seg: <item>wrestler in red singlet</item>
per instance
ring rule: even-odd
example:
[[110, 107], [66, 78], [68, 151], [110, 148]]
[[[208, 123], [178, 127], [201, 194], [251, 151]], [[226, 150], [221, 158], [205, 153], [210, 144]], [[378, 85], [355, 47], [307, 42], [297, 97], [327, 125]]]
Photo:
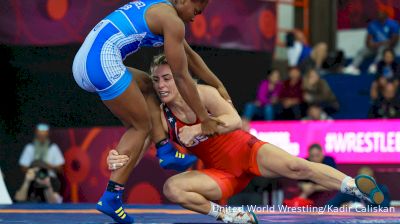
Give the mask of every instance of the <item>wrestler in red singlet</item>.
[[185, 126], [191, 126], [201, 123], [198, 119], [192, 124], [185, 123], [177, 118], [167, 106], [163, 104], [163, 112], [168, 125], [170, 139], [186, 148], [204, 162], [205, 169], [198, 170], [215, 179], [222, 191], [222, 199], [226, 199], [244, 189], [254, 176], [261, 176], [256, 159], [259, 148], [266, 143], [244, 131], [238, 130], [212, 137], [203, 136], [199, 136], [194, 139], [194, 144], [189, 147], [180, 142], [178, 137], [179, 129]]

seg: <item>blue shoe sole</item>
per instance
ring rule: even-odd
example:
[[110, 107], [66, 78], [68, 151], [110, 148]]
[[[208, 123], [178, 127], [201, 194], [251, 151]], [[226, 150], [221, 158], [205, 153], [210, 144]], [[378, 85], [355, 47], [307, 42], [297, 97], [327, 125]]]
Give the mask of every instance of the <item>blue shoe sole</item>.
[[[103, 204], [102, 206], [98, 205], [96, 205], [96, 209], [102, 213], [110, 217], [117, 223], [129, 224], [134, 223], [134, 221], [133, 217], [125, 213], [126, 215], [126, 219], [121, 219], [115, 211], [108, 206]], [[127, 220], [132, 219], [129, 221]]]
[[362, 175], [358, 175], [355, 179], [355, 183], [357, 187], [361, 192], [369, 197], [372, 202], [378, 205], [382, 203], [384, 201], [384, 197], [383, 193], [379, 188], [374, 179], [370, 176], [361, 174]]

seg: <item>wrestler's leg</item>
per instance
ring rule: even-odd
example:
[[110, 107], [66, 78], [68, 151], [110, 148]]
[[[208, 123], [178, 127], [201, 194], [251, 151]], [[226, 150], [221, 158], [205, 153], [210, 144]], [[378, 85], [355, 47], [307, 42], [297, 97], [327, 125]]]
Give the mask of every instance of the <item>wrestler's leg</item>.
[[217, 200], [221, 199], [222, 195], [222, 191], [216, 181], [209, 176], [201, 172], [197, 171], [190, 171], [176, 175], [169, 178], [164, 185], [163, 191], [165, 196], [171, 201], [178, 204], [187, 209], [198, 212], [202, 214], [208, 214], [211, 208], [210, 205], [210, 201]]
[[[111, 172], [110, 180], [106, 190], [100, 199], [97, 205], [98, 210], [110, 216], [116, 221], [120, 223], [133, 223], [133, 218], [125, 213], [122, 204], [122, 195], [124, 191], [124, 185], [133, 169], [140, 159], [146, 137], [150, 134], [151, 126], [150, 118], [145, 100], [135, 81], [130, 81], [128, 87], [120, 94], [110, 99], [105, 99], [101, 94], [103, 102], [115, 116], [120, 119], [127, 129], [121, 138], [116, 148], [119, 154], [130, 156], [127, 164], [119, 169]], [[127, 76], [131, 74], [123, 74]]]
[[[364, 193], [367, 191], [371, 191], [374, 189], [369, 189], [376, 185], [376, 183], [370, 183], [373, 181], [368, 181], [367, 186], [360, 186], [356, 187], [355, 180], [341, 172], [327, 165], [320, 163], [311, 162], [301, 158], [296, 157], [277, 147], [271, 144], [265, 144], [257, 151], [257, 162], [261, 175], [266, 176], [272, 176], [275, 174], [298, 180], [307, 179], [312, 181], [330, 190], [340, 190], [341, 192], [357, 196], [357, 197], [371, 201], [370, 195]], [[363, 190], [364, 187], [370, 190]], [[380, 203], [378, 199], [374, 201]]]
[[187, 209], [211, 216], [218, 220], [231, 223], [257, 223], [255, 213], [238, 210], [232, 210], [224, 208], [219, 205], [210, 201], [221, 199], [224, 195], [223, 191], [227, 190], [223, 185], [223, 183], [219, 183], [207, 174], [213, 173], [214, 178], [218, 178], [222, 181], [228, 181], [229, 178], [232, 182], [231, 188], [235, 188], [237, 181], [241, 181], [232, 175], [224, 176], [224, 172], [217, 172], [213, 169], [205, 171], [210, 171], [205, 173], [197, 171], [191, 171], [179, 174], [172, 177], [167, 180], [164, 186], [164, 195], [171, 201], [178, 204]]

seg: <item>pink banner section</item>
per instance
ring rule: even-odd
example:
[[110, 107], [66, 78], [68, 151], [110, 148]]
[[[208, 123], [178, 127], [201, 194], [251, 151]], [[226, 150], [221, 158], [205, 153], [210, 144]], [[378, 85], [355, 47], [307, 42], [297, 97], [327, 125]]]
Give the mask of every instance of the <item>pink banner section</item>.
[[[34, 1], [12, 0], [3, 0], [0, 9], [0, 43], [14, 45], [33, 45], [46, 46], [59, 45], [82, 42], [91, 29], [103, 18], [130, 0], [88, 0], [82, 1], [74, 0], [38, 0]], [[196, 17], [196, 21], [188, 25], [187, 30], [188, 43], [221, 48], [232, 48], [248, 50], [270, 51], [274, 49], [276, 30], [276, 3], [271, 1], [254, 0], [250, 1], [236, 0], [210, 0], [204, 13]]]
[[210, 46], [220, 48], [228, 48], [248, 50], [267, 51], [273, 51], [275, 45], [275, 41], [277, 29], [276, 8], [276, 2], [272, 1], [254, 0], [250, 1], [236, 0], [210, 0], [210, 2], [204, 12], [204, 13], [196, 17], [194, 22], [190, 24], [187, 37], [189, 43], [204, 46]]
[[82, 1], [62, 0], [37, 0], [33, 1], [15, 0], [3, 0], [0, 9], [0, 43], [15, 45], [51, 46], [82, 42], [91, 29], [104, 17], [117, 8], [130, 1], [124, 0], [86, 0]]
[[[251, 133], [263, 140], [277, 145], [294, 155], [302, 157], [307, 156], [307, 147], [314, 143], [319, 143], [325, 148], [325, 152], [334, 157], [338, 163], [347, 164], [353, 163], [368, 164], [400, 163], [400, 120], [359, 120], [353, 121], [308, 122], [251, 122]], [[52, 141], [58, 144], [63, 151], [66, 162], [64, 168], [66, 183], [64, 198], [65, 202], [96, 202], [103, 192], [109, 178], [110, 173], [107, 168], [106, 158], [110, 149], [115, 148], [125, 129], [121, 127], [93, 127], [87, 128], [56, 129], [52, 131]], [[158, 160], [155, 156], [155, 147], [150, 147], [139, 164], [131, 175], [126, 185], [125, 200], [129, 203], [159, 204], [170, 203], [162, 193], [163, 185], [168, 178], [177, 172], [164, 170], [160, 168]], [[199, 162], [192, 169], [198, 169], [203, 167], [203, 163]]]
[[252, 122], [250, 132], [262, 140], [266, 141], [279, 146], [292, 154], [303, 158], [307, 156], [308, 146], [314, 143], [318, 143], [322, 145], [326, 154], [334, 157], [337, 163], [346, 164], [391, 164], [395, 163], [400, 164], [400, 120], [339, 120], [341, 121], [301, 122], [297, 121], [293, 122]]

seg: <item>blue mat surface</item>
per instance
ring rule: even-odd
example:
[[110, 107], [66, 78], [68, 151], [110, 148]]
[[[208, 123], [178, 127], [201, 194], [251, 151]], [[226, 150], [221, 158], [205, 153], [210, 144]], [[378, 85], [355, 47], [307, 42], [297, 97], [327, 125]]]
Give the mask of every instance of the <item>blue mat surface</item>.
[[[74, 223], [85, 224], [95, 224], [114, 223], [109, 218], [97, 212], [94, 204], [63, 204], [59, 205], [37, 204], [17, 204], [8, 206], [0, 206], [0, 223], [19, 223], [23, 224], [58, 223], [70, 224]], [[260, 223], [400, 223], [400, 209], [395, 209], [395, 211], [387, 212], [350, 212], [340, 213], [324, 212], [320, 214], [313, 212], [304, 212], [300, 213], [296, 212], [262, 212], [258, 213]], [[220, 223], [207, 216], [194, 213], [176, 206], [171, 205], [157, 206], [129, 205], [126, 210], [135, 216], [136, 223]]]

